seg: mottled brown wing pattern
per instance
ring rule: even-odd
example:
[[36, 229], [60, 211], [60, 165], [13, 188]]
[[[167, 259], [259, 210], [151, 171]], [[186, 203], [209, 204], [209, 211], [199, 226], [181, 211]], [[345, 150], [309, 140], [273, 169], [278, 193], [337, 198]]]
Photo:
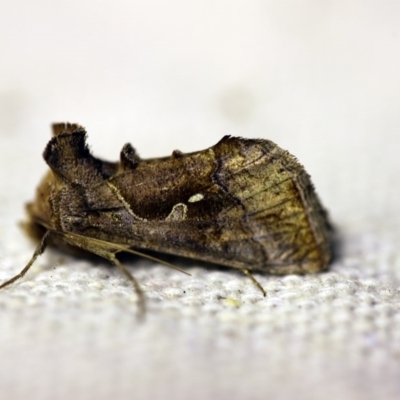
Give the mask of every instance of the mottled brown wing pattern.
[[[49, 243], [68, 250], [80, 249], [99, 255], [116, 265], [137, 290], [139, 311], [144, 312], [144, 297], [138, 282], [117, 258], [115, 254], [125, 251], [155, 260], [152, 256], [136, 251], [146, 249], [198, 259], [239, 269], [250, 278], [265, 296], [266, 292], [251, 274], [252, 270], [279, 274], [316, 272], [326, 268], [331, 257], [331, 242], [332, 230], [326, 213], [319, 201], [308, 175], [295, 158], [270, 141], [225, 137], [210, 149], [188, 154], [174, 151], [172, 156], [158, 159], [141, 160], [131, 145], [127, 144], [122, 149], [119, 162], [113, 163], [101, 160], [92, 156], [86, 143], [86, 132], [81, 126], [74, 124], [54, 124], [53, 137], [46, 147], [43, 156], [50, 169], [38, 187], [35, 200], [27, 205], [29, 219], [26, 224], [27, 232], [39, 239], [39, 244], [27, 265], [15, 276], [0, 284], [0, 290], [23, 277]], [[173, 268], [177, 267], [157, 259]]]
[[[55, 130], [55, 135], [46, 148], [44, 158], [52, 170], [38, 190], [37, 200], [28, 207], [33, 223], [46, 223], [46, 228], [55, 232], [76, 234], [109, 243], [110, 249], [117, 244], [152, 250], [204, 260], [223, 265], [279, 274], [313, 272], [326, 268], [330, 258], [330, 226], [325, 212], [320, 204], [307, 174], [299, 163], [288, 153], [269, 141], [226, 137], [209, 149], [189, 154], [174, 152], [172, 156], [159, 159], [141, 160], [130, 145], [123, 146], [120, 163], [108, 163], [93, 157], [88, 150], [85, 140], [85, 131], [79, 125]], [[68, 242], [73, 244], [70, 234]]]
[[[270, 142], [231, 138], [225, 138], [215, 146], [203, 152], [183, 156], [180, 161], [181, 183], [167, 192], [172, 196], [161, 205], [168, 204], [156, 227], [142, 227], [147, 233], [148, 247], [159, 251], [193, 257], [229, 266], [275, 273], [314, 272], [325, 268], [329, 260], [330, 229], [324, 210], [320, 206], [307, 174], [294, 158]], [[152, 209], [158, 208], [157, 191], [141, 199]], [[206, 159], [203, 175], [197, 174], [198, 157]], [[140, 215], [140, 204], [131, 204], [134, 212]], [[163, 162], [173, 168], [173, 160], [164, 158]], [[194, 202], [188, 201], [195, 196], [202, 199]], [[194, 188], [187, 185], [191, 181], [195, 182]], [[127, 190], [126, 196], [136, 191]]]

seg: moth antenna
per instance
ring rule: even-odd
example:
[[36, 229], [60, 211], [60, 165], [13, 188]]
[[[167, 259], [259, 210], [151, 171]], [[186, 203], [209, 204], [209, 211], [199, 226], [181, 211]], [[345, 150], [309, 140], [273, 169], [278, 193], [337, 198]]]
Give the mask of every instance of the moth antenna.
[[265, 298], [266, 296], [266, 292], [259, 282], [258, 282], [248, 269], [244, 268], [239, 269], [250, 279], [253, 283], [262, 293]]
[[34, 253], [32, 257], [28, 263], [22, 270], [21, 272], [5, 282], [0, 285], [0, 289], [1, 289], [11, 284], [25, 275], [34, 263], [39, 256], [45, 251], [47, 244], [46, 240], [49, 234], [49, 231], [47, 230], [36, 248]]
[[130, 249], [125, 249], [119, 251], [124, 252], [128, 252], [128, 253], [136, 255], [159, 263], [163, 265], [183, 273], [189, 276], [191, 276], [191, 274], [186, 271], [163, 260], [141, 252]]

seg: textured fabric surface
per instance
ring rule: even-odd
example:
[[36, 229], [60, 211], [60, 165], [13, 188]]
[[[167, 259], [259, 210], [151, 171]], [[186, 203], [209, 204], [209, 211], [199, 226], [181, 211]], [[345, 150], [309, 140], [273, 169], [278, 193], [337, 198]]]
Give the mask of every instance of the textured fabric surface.
[[164, 156], [177, 148], [185, 152], [203, 149], [216, 143], [225, 134], [271, 139], [297, 156], [309, 172], [338, 230], [340, 253], [328, 272], [315, 275], [275, 277], [255, 275], [267, 292], [265, 299], [246, 277], [236, 271], [171, 257], [167, 259], [190, 273], [191, 277], [140, 258], [122, 258], [143, 288], [147, 302], [146, 319], [137, 320], [137, 296], [119, 271], [104, 262], [79, 259], [51, 249], [39, 258], [25, 278], [0, 292], [0, 391], [2, 400], [81, 399], [351, 399], [400, 399], [400, 235], [399, 198], [400, 155], [399, 6], [394, 2], [321, 2], [209, 1], [135, 2], [49, 2], [38, 0], [27, 3], [9, 2], [0, 15], [0, 259], [0, 283], [19, 272], [32, 255], [35, 245], [26, 238], [17, 224], [25, 218], [23, 205], [33, 197], [35, 187], [46, 169], [41, 153], [50, 136], [49, 123], [56, 121], [79, 122], [88, 128], [90, 146], [96, 155], [116, 161], [123, 144], [129, 140], [143, 157]]

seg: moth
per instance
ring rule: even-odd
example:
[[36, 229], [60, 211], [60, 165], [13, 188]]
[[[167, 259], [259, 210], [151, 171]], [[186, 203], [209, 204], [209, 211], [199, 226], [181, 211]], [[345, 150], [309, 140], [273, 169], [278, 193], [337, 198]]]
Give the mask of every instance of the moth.
[[249, 276], [265, 295], [264, 291], [252, 275], [253, 271], [272, 274], [313, 273], [326, 269], [331, 258], [332, 228], [325, 210], [319, 201], [307, 172], [293, 156], [269, 140], [240, 138], [225, 136], [215, 145], [205, 150], [186, 154], [176, 150], [167, 158], [141, 159], [129, 143], [122, 148], [119, 162], [108, 162], [92, 156], [86, 143], [86, 130], [78, 124], [58, 123], [53, 125], [53, 136], [45, 148], [43, 156], [50, 169], [38, 186], [34, 201], [27, 205], [28, 220], [26, 226], [28, 232], [40, 242], [27, 266], [17, 275], [0, 286], [4, 287], [23, 277], [48, 243], [69, 250], [77, 248], [104, 258], [119, 268], [131, 281], [142, 299], [140, 286], [129, 272], [118, 260], [116, 255], [121, 252], [140, 253], [143, 249], [197, 259], [228, 267], [236, 268]]

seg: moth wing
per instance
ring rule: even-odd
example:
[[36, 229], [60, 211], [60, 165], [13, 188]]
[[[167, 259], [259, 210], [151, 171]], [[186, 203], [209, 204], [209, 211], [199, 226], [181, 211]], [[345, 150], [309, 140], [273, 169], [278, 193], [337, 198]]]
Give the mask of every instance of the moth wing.
[[[142, 163], [134, 172], [134, 182], [126, 181], [116, 179], [115, 184], [120, 190], [133, 215], [139, 218], [133, 229], [131, 238], [140, 233], [142, 238], [139, 242], [132, 241], [133, 245], [158, 251], [207, 261], [237, 268], [245, 268], [279, 274], [313, 272], [325, 269], [330, 259], [330, 227], [326, 213], [320, 204], [308, 175], [296, 159], [270, 141], [226, 137], [213, 147], [200, 152]], [[145, 190], [139, 190], [146, 183]]]
[[331, 229], [326, 214], [319, 201], [307, 173], [294, 157], [269, 141], [226, 137], [209, 149], [189, 154], [174, 152], [172, 156], [159, 159], [141, 160], [130, 145], [124, 146], [119, 164], [108, 163], [92, 156], [86, 144], [86, 133], [80, 126], [70, 126], [68, 131], [57, 128], [43, 155], [52, 171], [38, 189], [38, 201], [30, 205], [28, 210], [34, 223], [41, 224], [43, 220], [52, 231], [79, 235], [102, 241], [102, 245], [111, 248], [116, 244], [152, 250], [199, 259], [228, 266], [281, 274], [290, 273], [314, 272], [326, 268], [330, 258]]

